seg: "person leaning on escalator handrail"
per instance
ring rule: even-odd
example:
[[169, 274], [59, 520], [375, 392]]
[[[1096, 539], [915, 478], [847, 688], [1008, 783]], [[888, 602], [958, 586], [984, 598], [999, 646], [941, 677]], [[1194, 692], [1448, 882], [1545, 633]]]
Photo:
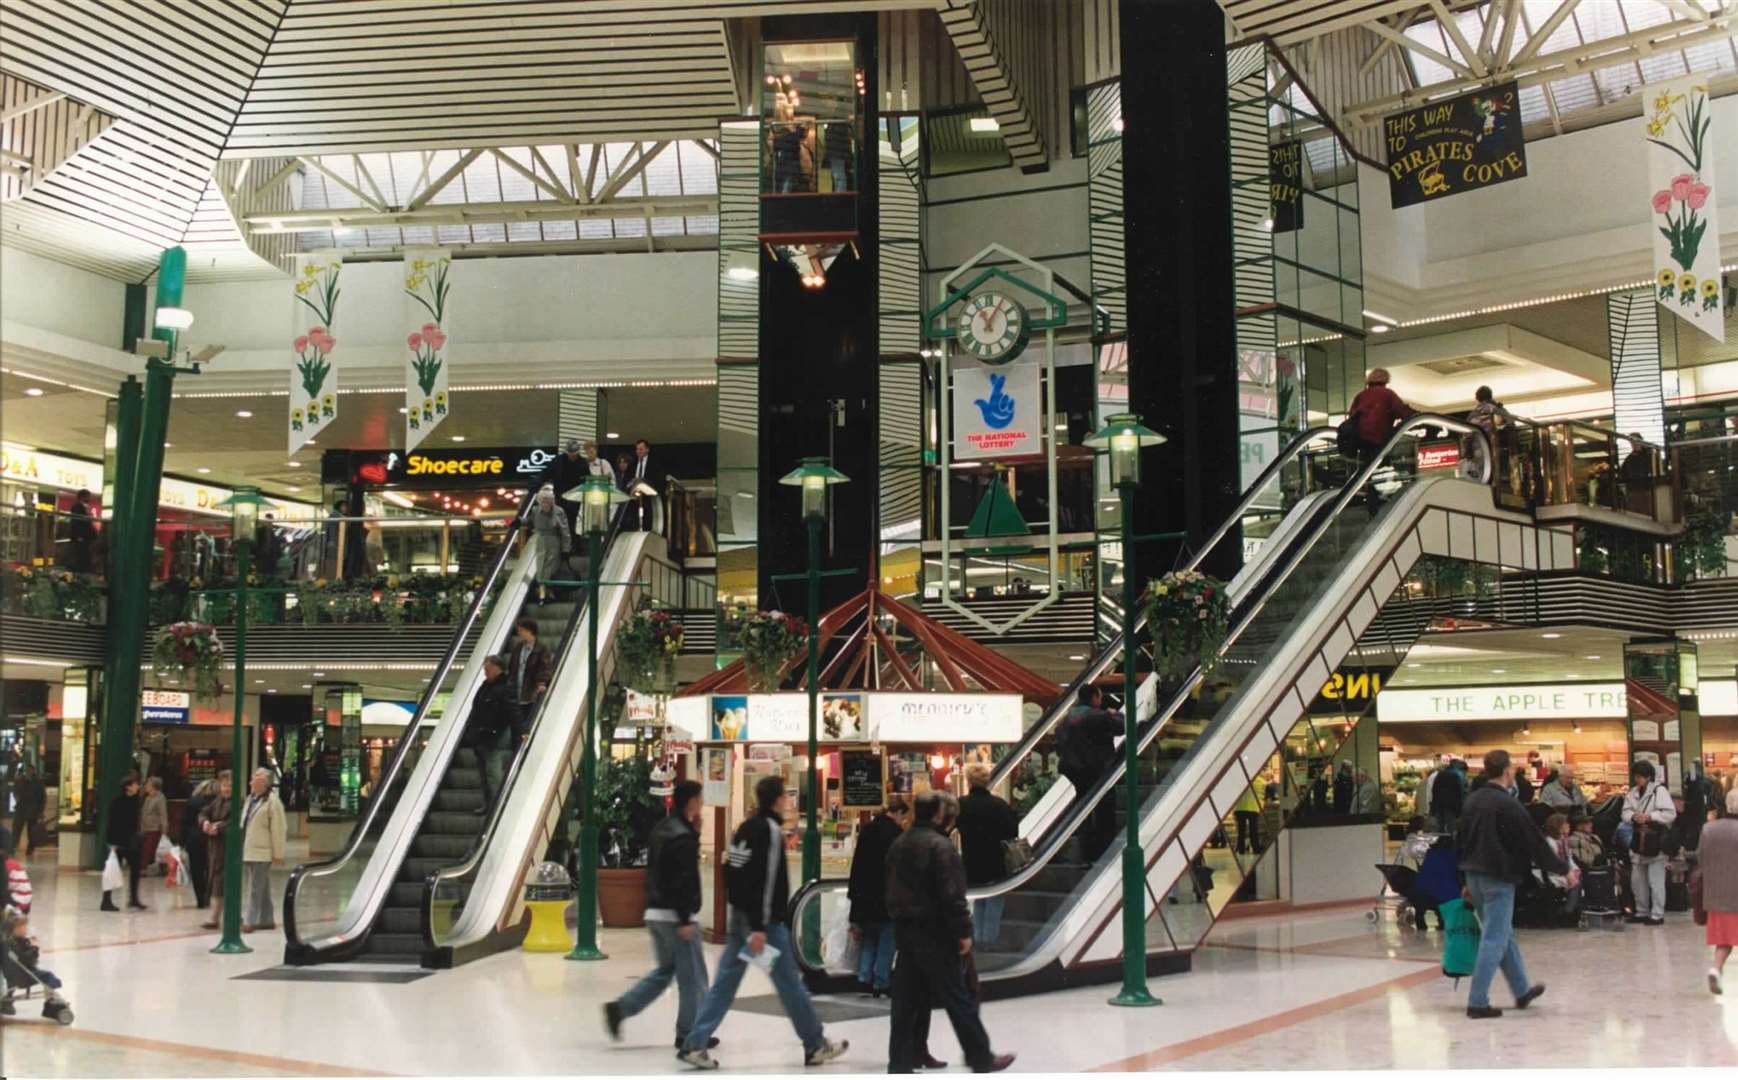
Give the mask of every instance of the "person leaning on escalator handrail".
[[[1125, 722], [1121, 713], [1103, 708], [1101, 688], [1089, 684], [1081, 691], [1079, 699], [1061, 723], [1057, 738], [1060, 755], [1060, 771], [1074, 788], [1077, 799], [1084, 798], [1116, 761], [1115, 737], [1124, 733]], [[1115, 799], [1106, 797], [1100, 800], [1081, 831], [1090, 857], [1095, 859], [1113, 840], [1116, 830]]]

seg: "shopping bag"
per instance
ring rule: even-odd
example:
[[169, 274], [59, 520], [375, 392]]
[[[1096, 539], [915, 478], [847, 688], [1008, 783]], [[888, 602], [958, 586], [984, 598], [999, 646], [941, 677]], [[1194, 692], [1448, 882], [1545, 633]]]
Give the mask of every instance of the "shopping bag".
[[126, 880], [122, 870], [115, 850], [110, 848], [102, 873], [101, 882], [103, 891], [107, 892], [123, 887]]
[[183, 883], [184, 873], [184, 853], [181, 848], [168, 841], [164, 841], [162, 846], [166, 852], [163, 862], [165, 867], [164, 883], [165, 887], [172, 890], [180, 888]]
[[823, 955], [826, 971], [835, 974], [851, 974], [856, 969], [845, 960], [851, 941], [848, 906], [840, 904], [829, 921], [823, 941]]
[[1476, 965], [1481, 935], [1481, 929], [1476, 915], [1462, 899], [1455, 898], [1442, 903], [1438, 908], [1444, 931], [1442, 970], [1444, 975], [1456, 979], [1471, 975]]

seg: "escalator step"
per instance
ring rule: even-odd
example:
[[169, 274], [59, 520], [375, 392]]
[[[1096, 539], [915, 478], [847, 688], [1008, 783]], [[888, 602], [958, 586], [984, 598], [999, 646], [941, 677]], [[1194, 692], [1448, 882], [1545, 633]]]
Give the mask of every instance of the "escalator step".
[[1061, 908], [1069, 899], [1069, 893], [1026, 889], [1022, 888], [1005, 895], [1003, 920], [1043, 920]]
[[420, 933], [390, 933], [372, 932], [366, 941], [366, 951], [377, 956], [410, 957], [420, 957], [423, 947], [422, 939]]
[[464, 767], [454, 766], [449, 769], [442, 781], [440, 788], [444, 791], [475, 791], [480, 795], [482, 790], [481, 775], [474, 767]]
[[407, 934], [421, 936], [421, 912], [415, 907], [395, 907], [387, 907], [381, 911], [376, 926], [376, 932], [383, 932], [389, 934]]
[[444, 788], [437, 790], [431, 810], [441, 812], [473, 812], [483, 807], [484, 802], [481, 790]]
[[436, 809], [431, 811], [426, 817], [420, 833], [472, 837], [479, 835], [485, 820], [485, 816], [469, 811], [449, 811]]
[[426, 881], [428, 875], [451, 864], [457, 860], [442, 858], [418, 857], [413, 856], [405, 859], [395, 880], [400, 883], [411, 883], [419, 886]]
[[402, 907], [415, 909], [422, 903], [423, 885], [419, 883], [396, 882], [390, 887], [387, 902], [389, 907]]
[[421, 858], [439, 859], [449, 862], [457, 862], [464, 859], [474, 845], [476, 838], [464, 836], [425, 832], [419, 834], [412, 844], [411, 856]]

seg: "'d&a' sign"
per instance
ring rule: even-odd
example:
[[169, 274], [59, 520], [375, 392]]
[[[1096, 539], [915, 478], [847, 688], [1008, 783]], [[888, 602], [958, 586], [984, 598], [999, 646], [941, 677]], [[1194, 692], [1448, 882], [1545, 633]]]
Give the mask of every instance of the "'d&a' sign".
[[1033, 363], [1019, 363], [993, 369], [965, 363], [953, 369], [953, 415], [954, 457], [959, 460], [1034, 454], [1040, 453], [1044, 417], [1039, 390], [1039, 368]]
[[1392, 206], [1396, 209], [1521, 178], [1528, 173], [1516, 83], [1510, 82], [1384, 118], [1383, 125]]

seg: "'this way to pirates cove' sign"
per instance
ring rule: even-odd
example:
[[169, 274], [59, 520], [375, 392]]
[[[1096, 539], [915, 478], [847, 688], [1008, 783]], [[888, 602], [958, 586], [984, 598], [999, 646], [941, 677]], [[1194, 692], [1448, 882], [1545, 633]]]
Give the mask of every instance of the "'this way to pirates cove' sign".
[[1392, 206], [1397, 209], [1525, 177], [1527, 170], [1517, 85], [1511, 82], [1384, 118], [1384, 130]]

